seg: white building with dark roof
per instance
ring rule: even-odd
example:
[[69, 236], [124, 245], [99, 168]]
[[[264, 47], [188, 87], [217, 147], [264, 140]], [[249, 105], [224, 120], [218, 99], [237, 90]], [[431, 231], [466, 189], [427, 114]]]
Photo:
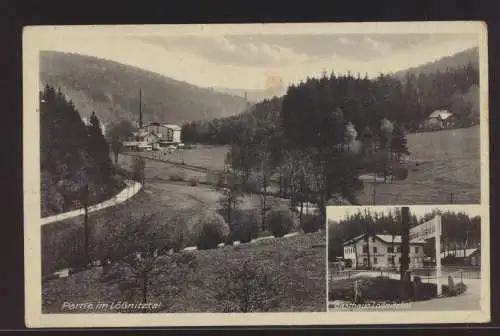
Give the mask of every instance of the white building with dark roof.
[[440, 129], [447, 128], [453, 125], [453, 120], [454, 114], [446, 110], [436, 110], [430, 114], [424, 122], [423, 127], [429, 129]]
[[161, 123], [154, 122], [149, 124], [144, 127], [145, 130], [154, 134], [158, 136], [159, 145], [163, 147], [171, 145], [179, 145], [181, 142], [181, 127], [177, 125]]
[[[394, 267], [399, 268], [401, 263], [401, 250], [402, 240], [401, 236], [397, 236], [378, 234], [369, 236], [367, 244], [366, 239], [367, 233], [344, 242], [344, 259], [351, 260], [353, 268], [365, 268], [369, 266], [376, 269], [392, 268]], [[426, 242], [422, 240], [410, 240], [410, 268], [422, 268], [426, 257], [424, 249]]]

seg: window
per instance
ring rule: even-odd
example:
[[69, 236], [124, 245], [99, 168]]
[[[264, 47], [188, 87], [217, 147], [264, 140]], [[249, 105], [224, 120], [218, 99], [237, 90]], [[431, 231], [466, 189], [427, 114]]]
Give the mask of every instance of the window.
[[374, 257], [374, 263], [373, 261], [374, 265], [377, 264], [378, 261], [376, 257]]
[[374, 246], [373, 249], [373, 253], [377, 253], [377, 247]]
[[368, 246], [363, 246], [363, 253], [368, 253]]
[[368, 265], [368, 259], [367, 258], [363, 258], [363, 263], [364, 265]]
[[388, 247], [388, 253], [393, 253], [394, 252], [394, 248], [391, 246], [392, 247]]
[[418, 247], [415, 247], [415, 253], [418, 253], [419, 250]]
[[401, 247], [398, 246], [396, 250], [399, 254], [401, 251]]

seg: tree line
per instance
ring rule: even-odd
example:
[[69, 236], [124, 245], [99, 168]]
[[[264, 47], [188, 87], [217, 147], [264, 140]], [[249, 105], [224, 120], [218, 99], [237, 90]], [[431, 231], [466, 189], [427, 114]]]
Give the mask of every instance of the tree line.
[[[471, 106], [466, 98], [460, 99], [479, 85], [479, 70], [476, 64], [470, 63], [465, 66], [441, 71], [431, 74], [416, 74], [409, 72], [401, 79], [382, 74], [376, 79], [361, 78], [359, 74], [355, 77], [350, 73], [346, 75], [324, 74], [321, 79], [307, 78], [306, 83], [320, 82], [321, 91], [312, 90], [307, 100], [302, 100], [297, 108], [309, 112], [317, 100], [322, 104], [338, 106], [343, 110], [349, 120], [353, 122], [359, 135], [367, 124], [371, 127], [384, 117], [403, 126], [405, 130], [415, 131], [430, 113], [437, 109], [448, 109], [457, 114], [459, 119], [476, 117], [478, 106]], [[281, 122], [282, 99], [276, 97], [256, 104], [240, 115], [203, 121], [194, 121], [183, 125], [183, 142], [230, 145], [243, 129], [255, 126], [270, 130]], [[304, 128], [304, 138], [314, 130]], [[298, 86], [291, 86], [286, 95]]]
[[417, 129], [424, 119], [434, 110], [440, 108], [450, 108], [457, 100], [457, 95], [465, 95], [478, 81], [478, 69], [471, 64], [461, 68], [429, 74], [414, 75], [410, 73], [402, 80], [386, 75], [381, 75], [375, 79], [362, 78], [351, 74], [325, 74], [320, 78], [308, 78], [299, 84], [290, 86], [284, 96], [265, 100], [250, 107], [242, 114], [228, 118], [191, 122], [182, 126], [182, 140], [187, 143], [200, 143], [231, 146], [226, 161], [227, 166], [237, 171], [243, 180], [243, 184], [248, 184], [254, 174], [261, 189], [274, 183], [278, 183], [280, 195], [289, 197], [293, 206], [301, 205], [304, 201], [317, 203], [320, 208], [333, 197], [340, 197], [340, 202], [356, 203], [356, 194], [363, 187], [357, 176], [364, 173], [373, 173], [383, 177], [386, 182], [391, 178], [406, 179], [408, 172], [401, 159], [404, 155], [409, 155], [406, 134]]
[[60, 213], [82, 207], [88, 203], [97, 203], [108, 198], [120, 188], [123, 183], [120, 177], [116, 176], [111, 159], [108, 145], [102, 133], [99, 120], [93, 112], [87, 125], [84, 123], [73, 103], [65, 97], [63, 93], [47, 85], [39, 94], [40, 104], [40, 158], [41, 180], [41, 204], [42, 216]]

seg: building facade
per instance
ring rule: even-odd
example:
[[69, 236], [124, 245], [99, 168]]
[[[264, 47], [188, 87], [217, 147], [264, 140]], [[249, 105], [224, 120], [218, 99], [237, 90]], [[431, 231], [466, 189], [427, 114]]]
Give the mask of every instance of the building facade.
[[160, 145], [164, 146], [173, 145], [177, 145], [181, 143], [181, 127], [174, 125], [170, 124], [150, 123], [149, 125], [145, 126], [145, 130], [152, 133], [157, 135], [159, 140]]
[[[373, 235], [368, 237], [368, 244], [366, 241], [366, 235], [362, 235], [344, 243], [344, 259], [351, 260], [352, 268], [370, 268], [374, 269], [399, 268], [401, 264], [401, 236], [395, 236], [387, 235]], [[409, 255], [410, 259], [410, 268], [422, 268], [426, 257], [424, 249], [426, 242], [422, 241], [412, 240], [410, 243], [410, 251]]]
[[453, 126], [454, 118], [453, 114], [446, 110], [436, 110], [428, 116], [423, 124], [423, 128], [434, 130], [443, 129]]

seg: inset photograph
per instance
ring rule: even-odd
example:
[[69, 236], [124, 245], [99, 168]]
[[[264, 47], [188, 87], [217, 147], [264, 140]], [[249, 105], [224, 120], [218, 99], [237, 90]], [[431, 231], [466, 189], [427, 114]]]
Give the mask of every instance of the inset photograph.
[[481, 215], [479, 206], [459, 206], [448, 206], [350, 207], [331, 207], [327, 208], [328, 228], [328, 311], [356, 311], [411, 310], [417, 311], [468, 310], [481, 310], [482, 272], [484, 267], [481, 263]]

